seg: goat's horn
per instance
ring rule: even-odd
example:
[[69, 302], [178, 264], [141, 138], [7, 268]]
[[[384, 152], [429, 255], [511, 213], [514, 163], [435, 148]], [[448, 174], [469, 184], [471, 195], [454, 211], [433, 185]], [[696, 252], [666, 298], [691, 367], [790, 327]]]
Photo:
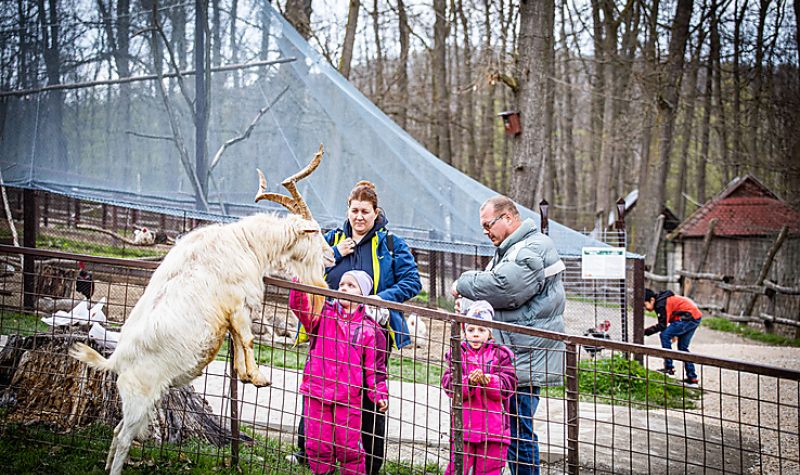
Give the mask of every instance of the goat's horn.
[[309, 164], [305, 168], [284, 180], [282, 184], [290, 193], [294, 199], [295, 206], [297, 207], [297, 213], [307, 219], [313, 219], [313, 217], [310, 210], [302, 196], [297, 189], [296, 182], [310, 175], [320, 164], [324, 154], [324, 149], [321, 143], [319, 149]]
[[259, 190], [255, 197], [255, 202], [258, 202], [264, 199], [278, 203], [287, 208], [291, 212], [297, 214], [301, 214], [294, 200], [287, 196], [278, 193], [268, 192], [267, 189], [267, 182], [263, 172], [259, 169], [257, 169], [259, 177]]

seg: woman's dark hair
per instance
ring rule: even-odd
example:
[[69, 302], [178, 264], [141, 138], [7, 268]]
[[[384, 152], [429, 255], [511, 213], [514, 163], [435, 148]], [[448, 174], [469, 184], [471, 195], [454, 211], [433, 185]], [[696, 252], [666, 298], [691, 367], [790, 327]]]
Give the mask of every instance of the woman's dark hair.
[[348, 206], [353, 200], [367, 202], [371, 203], [376, 211], [378, 208], [378, 198], [374, 184], [368, 181], [362, 180], [357, 183], [350, 193], [348, 200]]

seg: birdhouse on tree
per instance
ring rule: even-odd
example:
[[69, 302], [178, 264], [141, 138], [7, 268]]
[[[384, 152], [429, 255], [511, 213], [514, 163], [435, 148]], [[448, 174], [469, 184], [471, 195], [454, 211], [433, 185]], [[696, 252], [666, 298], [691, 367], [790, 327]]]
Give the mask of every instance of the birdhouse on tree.
[[505, 111], [498, 114], [498, 116], [502, 118], [505, 130], [507, 134], [512, 136], [517, 135], [521, 133], [521, 129], [520, 116], [518, 111]]

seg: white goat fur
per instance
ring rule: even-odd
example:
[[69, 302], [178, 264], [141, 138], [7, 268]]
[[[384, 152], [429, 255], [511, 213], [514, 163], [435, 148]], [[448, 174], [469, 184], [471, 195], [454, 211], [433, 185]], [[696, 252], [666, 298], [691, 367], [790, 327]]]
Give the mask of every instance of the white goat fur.
[[295, 215], [282, 218], [269, 214], [257, 214], [229, 224], [208, 226], [191, 232], [174, 246], [154, 273], [147, 287], [122, 328], [119, 345], [108, 360], [88, 346], [77, 342], [70, 351], [71, 356], [100, 371], [112, 371], [118, 374], [117, 386], [122, 400], [123, 419], [115, 429], [105, 468], [113, 474], [120, 474], [132, 442], [146, 431], [154, 406], [169, 387], [189, 384], [217, 354], [228, 330], [233, 337], [234, 364], [239, 378], [258, 386], [270, 385], [270, 381], [258, 368], [253, 355], [253, 336], [251, 332], [251, 312], [260, 310], [264, 289], [262, 277], [268, 272], [283, 270], [298, 277], [301, 282], [324, 286], [323, 268], [333, 260], [332, 251], [323, 238], [318, 224]]

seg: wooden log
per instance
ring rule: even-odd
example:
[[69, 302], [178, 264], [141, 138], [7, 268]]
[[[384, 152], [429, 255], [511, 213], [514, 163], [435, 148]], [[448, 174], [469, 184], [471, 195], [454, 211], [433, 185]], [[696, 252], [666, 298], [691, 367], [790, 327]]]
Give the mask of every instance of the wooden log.
[[715, 316], [718, 316], [734, 322], [745, 323], [762, 323], [762, 319], [757, 317], [744, 315], [734, 315], [723, 312], [720, 313]]
[[[696, 274], [701, 274], [706, 262], [709, 252], [715, 228], [719, 218], [713, 218], [709, 223], [708, 229], [704, 238], [700, 257], [696, 269]], [[692, 297], [696, 288], [696, 284], [692, 283], [686, 295], [690, 298]]]
[[724, 282], [729, 282], [733, 280], [733, 276], [721, 274], [712, 273], [708, 273], [694, 272], [683, 270], [678, 270], [677, 274], [681, 276], [686, 277], [697, 280], [708, 280]]
[[[96, 371], [67, 355], [68, 348], [76, 341], [87, 342], [87, 337], [73, 334], [48, 334], [28, 336], [11, 335], [0, 353], [0, 399], [6, 402], [6, 420], [28, 424], [39, 423], [67, 432], [77, 430], [99, 422], [112, 427], [121, 419], [121, 409], [115, 381], [116, 374]], [[189, 386], [170, 389], [161, 400], [150, 426], [149, 436], [159, 440], [179, 443], [195, 437], [218, 446], [225, 446], [231, 438], [231, 432], [220, 424], [220, 415], [213, 414], [210, 405]], [[244, 434], [240, 434], [242, 439], [249, 438]]]
[[[789, 229], [788, 225], [784, 225], [775, 241], [768, 252], [757, 279], [754, 285], [762, 286], [768, 274], [775, 256], [788, 236]], [[753, 313], [758, 298], [758, 294], [754, 294], [750, 299], [743, 313], [749, 315]]]
[[708, 304], [696, 303], [699, 309], [706, 310], [720, 312], [724, 311], [725, 310], [723, 306], [722, 305], [712, 304]]
[[796, 320], [787, 319], [787, 318], [776, 317], [770, 314], [765, 313], [761, 313], [760, 316], [761, 319], [775, 323], [792, 326], [800, 328], [800, 322]]
[[788, 287], [779, 285], [769, 280], [765, 280], [763, 284], [767, 288], [773, 290], [778, 293], [789, 295], [800, 295], [800, 287]]
[[680, 281], [680, 276], [676, 275], [672, 276], [668, 276], [656, 274], [646, 271], [644, 273], [646, 279], [653, 282], [668, 283], [676, 283]]
[[715, 285], [722, 290], [725, 290], [735, 292], [741, 292], [750, 293], [754, 294], [761, 295], [765, 294], [766, 290], [766, 286], [748, 285], [742, 285], [720, 282]]

